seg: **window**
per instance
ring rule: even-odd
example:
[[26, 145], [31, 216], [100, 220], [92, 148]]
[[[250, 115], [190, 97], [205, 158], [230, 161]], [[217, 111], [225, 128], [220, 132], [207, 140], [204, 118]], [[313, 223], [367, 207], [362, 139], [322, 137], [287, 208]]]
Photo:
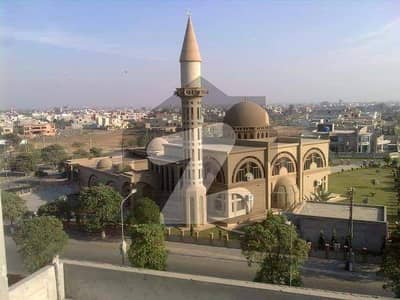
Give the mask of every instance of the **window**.
[[241, 195], [237, 194], [232, 194], [232, 212], [236, 212], [238, 211], [245, 210], [246, 208], [246, 201]]
[[223, 200], [219, 198], [217, 198], [216, 200], [215, 198], [214, 205], [214, 209], [217, 211], [223, 211], [224, 209], [223, 204]]
[[241, 210], [246, 209], [246, 207], [245, 200], [242, 199], [236, 202], [236, 210]]
[[235, 181], [236, 182], [240, 182], [249, 181], [255, 179], [261, 178], [263, 177], [261, 168], [255, 163], [251, 161], [249, 161], [242, 164], [236, 174]]
[[272, 173], [273, 176], [278, 175], [279, 175], [281, 168], [286, 168], [288, 173], [292, 173], [295, 172], [295, 167], [293, 162], [287, 157], [281, 157], [274, 163]]
[[305, 160], [304, 166], [304, 170], [308, 170], [310, 169], [312, 164], [314, 163], [318, 169], [324, 166], [323, 160], [320, 154], [315, 152], [307, 156], [307, 157]]

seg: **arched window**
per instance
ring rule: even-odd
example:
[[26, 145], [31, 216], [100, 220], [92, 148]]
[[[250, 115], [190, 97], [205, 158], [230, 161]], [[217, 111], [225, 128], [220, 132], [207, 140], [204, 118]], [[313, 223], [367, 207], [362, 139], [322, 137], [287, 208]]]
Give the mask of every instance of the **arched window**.
[[246, 161], [248, 162], [243, 163], [237, 171], [236, 174], [235, 178], [235, 182], [239, 182], [250, 181], [254, 179], [262, 178], [263, 177], [261, 167], [260, 169], [259, 165], [254, 162], [250, 161]]
[[308, 170], [312, 168], [319, 168], [324, 167], [324, 161], [320, 153], [316, 152], [313, 152], [307, 156], [304, 162], [304, 170]]
[[293, 162], [287, 157], [280, 157], [273, 165], [272, 174], [273, 176], [281, 174], [280, 173], [281, 168], [286, 168], [286, 169], [288, 173], [292, 173], [295, 172], [295, 167]]

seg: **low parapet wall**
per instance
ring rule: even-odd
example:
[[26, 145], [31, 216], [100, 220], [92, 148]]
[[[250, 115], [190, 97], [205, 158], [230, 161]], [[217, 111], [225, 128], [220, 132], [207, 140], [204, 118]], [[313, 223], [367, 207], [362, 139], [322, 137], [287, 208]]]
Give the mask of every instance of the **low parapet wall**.
[[378, 297], [300, 288], [233, 280], [202, 276], [123, 267], [113, 265], [69, 260], [63, 260], [65, 273], [65, 289], [66, 297], [71, 299], [100, 300], [144, 299], [148, 300], [165, 299], [183, 300], [192, 299], [203, 300], [216, 299], [220, 300], [243, 299], [250, 299], [255, 300], [259, 299], [280, 300], [292, 299], [296, 300], [331, 299], [343, 299], [347, 300], [360, 299], [386, 299]]
[[55, 268], [52, 264], [41, 269], [22, 280], [13, 285], [9, 289], [9, 300], [57, 300], [57, 289]]

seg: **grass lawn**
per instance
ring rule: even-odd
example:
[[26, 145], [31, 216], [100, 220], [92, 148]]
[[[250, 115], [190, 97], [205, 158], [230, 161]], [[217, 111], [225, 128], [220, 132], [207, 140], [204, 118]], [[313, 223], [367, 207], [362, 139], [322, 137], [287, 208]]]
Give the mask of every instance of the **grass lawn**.
[[[349, 187], [355, 187], [355, 203], [363, 203], [364, 198], [368, 197], [368, 204], [384, 205], [387, 207], [388, 221], [393, 222], [397, 213], [397, 206], [396, 193], [394, 190], [394, 180], [391, 168], [368, 168], [364, 169], [356, 169], [352, 171], [347, 171], [340, 173], [333, 174], [329, 176], [329, 192], [331, 192], [344, 195]], [[372, 179], [376, 179], [379, 183], [375, 185], [372, 184]], [[377, 193], [372, 198], [371, 194], [372, 192]]]

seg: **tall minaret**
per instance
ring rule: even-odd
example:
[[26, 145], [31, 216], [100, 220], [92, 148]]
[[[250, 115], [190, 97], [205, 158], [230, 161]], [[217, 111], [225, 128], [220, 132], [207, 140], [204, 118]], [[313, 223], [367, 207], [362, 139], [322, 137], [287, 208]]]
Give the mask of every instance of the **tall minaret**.
[[176, 93], [181, 99], [182, 105], [183, 137], [183, 144], [184, 156], [188, 164], [181, 180], [183, 180], [182, 197], [184, 208], [184, 218], [186, 225], [190, 225], [199, 226], [207, 224], [207, 210], [206, 189], [203, 184], [202, 147], [202, 126], [203, 120], [201, 108], [202, 106], [202, 97], [208, 92], [201, 88], [201, 58], [191, 19], [189, 15], [180, 58], [181, 74], [181, 88], [177, 88]]

